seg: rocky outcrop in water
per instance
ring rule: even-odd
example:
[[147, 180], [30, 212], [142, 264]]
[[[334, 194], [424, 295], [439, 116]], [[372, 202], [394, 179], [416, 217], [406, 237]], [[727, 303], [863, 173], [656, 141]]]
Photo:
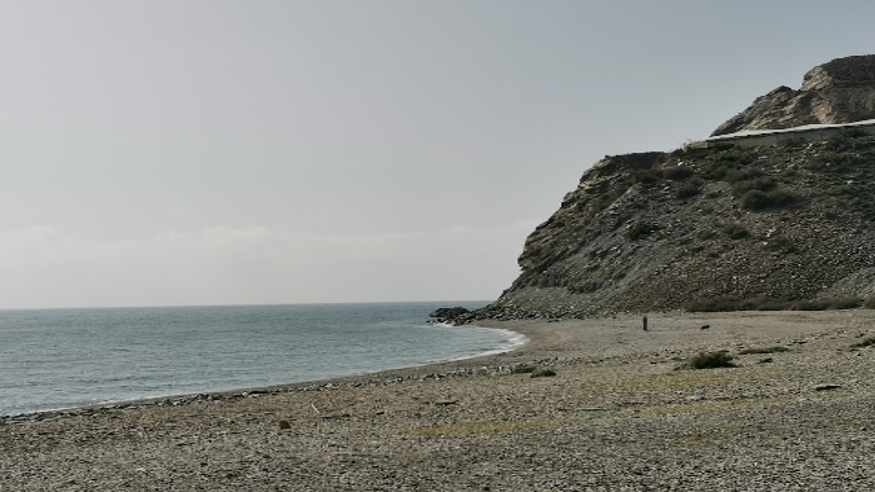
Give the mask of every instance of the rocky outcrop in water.
[[439, 308], [429, 314], [429, 317], [432, 318], [431, 323], [439, 323], [462, 324], [473, 319], [474, 315], [471, 311], [463, 307], [457, 306], [455, 307], [445, 307]]

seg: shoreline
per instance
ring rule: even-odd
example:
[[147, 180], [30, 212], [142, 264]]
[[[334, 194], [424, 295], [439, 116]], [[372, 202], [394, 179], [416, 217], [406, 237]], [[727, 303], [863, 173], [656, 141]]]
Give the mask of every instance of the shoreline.
[[[551, 365], [562, 359], [563, 353], [580, 349], [581, 340], [576, 340], [575, 348], [560, 348], [570, 337], [566, 327], [578, 325], [601, 325], [605, 328], [621, 330], [606, 338], [602, 332], [588, 334], [598, 338], [598, 344], [590, 346], [589, 352], [609, 357], [617, 355], [597, 347], [626, 343], [616, 338], [634, 333], [636, 323], [641, 326], [641, 318], [636, 315], [621, 315], [610, 318], [579, 319], [558, 321], [538, 319], [513, 321], [495, 320], [482, 320], [473, 326], [507, 331], [523, 337], [525, 341], [506, 350], [496, 349], [472, 356], [371, 372], [287, 383], [194, 393], [186, 393], [104, 402], [58, 409], [0, 415], [0, 426], [84, 416], [110, 412], [146, 409], [152, 407], [177, 407], [203, 402], [219, 402], [274, 395], [318, 391], [324, 388], [347, 386], [356, 388], [372, 385], [391, 384], [418, 379], [441, 379], [471, 376], [477, 372], [507, 373], [516, 366], [536, 363]], [[698, 319], [707, 320], [722, 316], [772, 316], [771, 312], [754, 312], [726, 313], [686, 313], [680, 312], [660, 313], [650, 316], [650, 333], [659, 332], [660, 319], [675, 322], [680, 318], [695, 326]], [[705, 335], [710, 344], [714, 343], [713, 337]], [[586, 345], [594, 342], [587, 337]], [[594, 360], [598, 360], [598, 355], [590, 355]], [[832, 311], [827, 313], [838, 314], [842, 311]]]
[[[531, 341], [511, 352], [363, 375], [234, 392], [198, 395], [194, 401], [162, 404], [148, 400], [123, 408], [93, 407], [90, 412], [0, 426], [0, 443], [7, 452], [0, 456], [0, 482], [16, 490], [40, 490], [64, 485], [80, 489], [129, 487], [140, 490], [463, 490], [756, 490], [866, 490], [875, 487], [875, 468], [866, 458], [875, 448], [875, 431], [870, 431], [875, 405], [875, 348], [849, 348], [875, 334], [875, 310], [821, 312], [652, 314], [646, 333], [638, 315], [596, 320], [485, 322], [479, 324], [523, 333]], [[736, 356], [737, 368], [677, 372], [679, 361], [699, 351], [728, 350]], [[512, 372], [520, 364], [553, 368], [557, 376], [538, 378]], [[785, 347], [781, 352], [741, 354], [746, 350]]]
[[[423, 363], [414, 365], [348, 375], [276, 384], [191, 393], [178, 393], [140, 398], [113, 400], [97, 403], [62, 408], [5, 414], [0, 414], [0, 426], [96, 414], [119, 410], [133, 410], [156, 406], [176, 406], [187, 405], [200, 401], [226, 401], [262, 395], [310, 391], [315, 387], [328, 384], [347, 384], [358, 385], [367, 384], [362, 380], [391, 378], [410, 378], [407, 374], [432, 367], [437, 368], [446, 364], [461, 365], [465, 362], [509, 353], [520, 349], [529, 343], [530, 339], [524, 334], [505, 328], [476, 324], [469, 326], [507, 332], [509, 338], [507, 342], [514, 342], [508, 347], [491, 349], [474, 355]], [[395, 376], [396, 372], [404, 375]], [[519, 342], [513, 341], [521, 338]]]
[[[187, 392], [103, 401], [95, 403], [4, 414], [0, 414], [0, 426], [28, 421], [43, 420], [47, 418], [60, 418], [70, 415], [79, 415], [106, 407], [113, 408], [168, 404], [178, 405], [204, 398], [216, 399], [263, 392], [276, 393], [283, 389], [289, 389], [324, 382], [354, 378], [361, 378], [396, 371], [403, 371], [435, 365], [460, 362], [516, 350], [528, 342], [528, 338], [524, 335], [504, 328], [484, 326], [473, 324], [468, 328], [482, 328], [506, 333], [508, 339], [496, 348], [487, 350], [475, 354], [441, 360], [428, 361], [413, 365], [351, 374], [272, 384], [248, 386], [197, 392]], [[448, 324], [447, 329], [454, 328]]]

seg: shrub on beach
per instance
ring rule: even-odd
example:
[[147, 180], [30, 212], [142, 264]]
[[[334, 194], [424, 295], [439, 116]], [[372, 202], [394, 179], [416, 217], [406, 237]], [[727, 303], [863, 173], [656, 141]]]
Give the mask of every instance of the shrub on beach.
[[866, 338], [860, 342], [851, 345], [851, 348], [864, 348], [869, 347], [875, 345], [875, 337], [868, 337]]
[[782, 346], [770, 346], [772, 347], [760, 348], [752, 348], [741, 350], [738, 355], [763, 354], [769, 354], [773, 353], [786, 352], [790, 350], [789, 348]]
[[516, 366], [511, 369], [511, 374], [528, 374], [534, 372], [536, 369], [536, 367], [532, 365], [527, 365], [523, 364], [525, 365], [520, 365]]
[[699, 369], [728, 368], [737, 367], [732, 361], [734, 357], [724, 350], [713, 352], [703, 352], [696, 355], [677, 367], [676, 369]]
[[546, 377], [551, 377], [556, 376], [556, 372], [554, 370], [547, 368], [537, 368], [531, 372], [531, 378]]

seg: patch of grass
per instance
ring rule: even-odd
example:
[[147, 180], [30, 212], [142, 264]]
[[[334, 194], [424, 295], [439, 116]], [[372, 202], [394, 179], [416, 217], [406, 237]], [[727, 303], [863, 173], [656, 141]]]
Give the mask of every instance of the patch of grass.
[[753, 190], [757, 190], [767, 192], [773, 191], [777, 188], [778, 184], [777, 180], [772, 177], [758, 177], [753, 179], [738, 181], [733, 188], [737, 196], [742, 196]]
[[849, 298], [840, 298], [830, 299], [828, 305], [827, 309], [843, 310], [844, 309], [855, 309], [861, 307], [864, 303], [863, 299], [859, 298], [847, 297]]
[[730, 149], [714, 156], [714, 160], [721, 165], [744, 166], [751, 164], [755, 161], [754, 155], [749, 151], [742, 149]]
[[537, 368], [531, 372], [531, 378], [549, 377], [553, 377], [558, 374], [553, 370], [548, 368]]
[[660, 226], [656, 224], [645, 222], [641, 222], [643, 223], [638, 223], [631, 227], [627, 233], [627, 237], [632, 241], [636, 241], [652, 234], [660, 229]]
[[511, 370], [511, 374], [528, 374], [534, 372], [537, 368], [537, 366], [524, 364], [516, 366]]
[[808, 141], [802, 138], [797, 137], [795, 138], [789, 138], [783, 142], [783, 147], [790, 150], [797, 150], [808, 145]]
[[750, 236], [749, 232], [741, 226], [737, 224], [728, 224], [722, 228], [722, 232], [731, 239], [738, 240], [746, 238]]
[[683, 200], [698, 195], [701, 191], [702, 181], [698, 178], [694, 178], [684, 183], [675, 193], [675, 198]]
[[697, 370], [702, 369], [725, 368], [730, 368], [737, 367], [732, 361], [734, 357], [724, 350], [713, 352], [702, 352], [692, 357], [675, 368], [679, 370], [688, 369], [693, 369]]
[[781, 253], [790, 253], [796, 251], [796, 246], [794, 242], [785, 236], [779, 235], [775, 235], [766, 241], [766, 249]]
[[642, 185], [646, 187], [650, 187], [654, 185], [660, 181], [662, 177], [661, 173], [659, 171], [651, 169], [642, 169], [635, 172], [634, 179], [635, 182]]
[[738, 355], [763, 354], [768, 354], [786, 352], [790, 350], [789, 348], [782, 346], [771, 346], [773, 347], [757, 348], [752, 348], [741, 350]]
[[808, 311], [839, 310], [846, 309], [854, 309], [862, 306], [863, 300], [859, 298], [834, 298], [832, 299], [820, 299], [796, 301], [790, 304], [787, 309], [791, 310]]
[[726, 172], [725, 180], [731, 183], [736, 184], [753, 181], [763, 177], [765, 173], [761, 170], [756, 168], [743, 168], [741, 169], [731, 169]]
[[870, 347], [874, 345], [875, 345], [875, 337], [868, 337], [857, 343], [851, 345], [851, 348], [863, 348]]
[[692, 169], [682, 166], [673, 166], [675, 167], [670, 167], [663, 170], [662, 175], [667, 179], [675, 181], [682, 181], [693, 176], [695, 173]]
[[866, 159], [857, 152], [848, 150], [840, 151], [825, 151], [808, 161], [806, 167], [811, 170], [822, 171], [843, 171], [848, 167], [865, 162]]
[[743, 195], [741, 199], [741, 205], [743, 209], [754, 211], [760, 211], [788, 206], [797, 203], [800, 198], [797, 194], [781, 189], [777, 189], [767, 192], [758, 189], [754, 189]]

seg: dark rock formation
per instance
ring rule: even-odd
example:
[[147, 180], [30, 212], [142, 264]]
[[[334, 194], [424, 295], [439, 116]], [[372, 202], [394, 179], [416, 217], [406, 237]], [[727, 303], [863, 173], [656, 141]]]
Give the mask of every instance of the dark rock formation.
[[434, 323], [441, 323], [462, 324], [473, 319], [474, 316], [472, 312], [464, 307], [457, 306], [455, 307], [449, 307], [439, 308], [428, 315], [432, 318]]
[[751, 106], [720, 126], [712, 135], [721, 135], [747, 130], [779, 129], [812, 124], [836, 124], [875, 119], [875, 55], [864, 55], [836, 59], [810, 70], [804, 77], [802, 87], [798, 90], [782, 86], [755, 100]]

